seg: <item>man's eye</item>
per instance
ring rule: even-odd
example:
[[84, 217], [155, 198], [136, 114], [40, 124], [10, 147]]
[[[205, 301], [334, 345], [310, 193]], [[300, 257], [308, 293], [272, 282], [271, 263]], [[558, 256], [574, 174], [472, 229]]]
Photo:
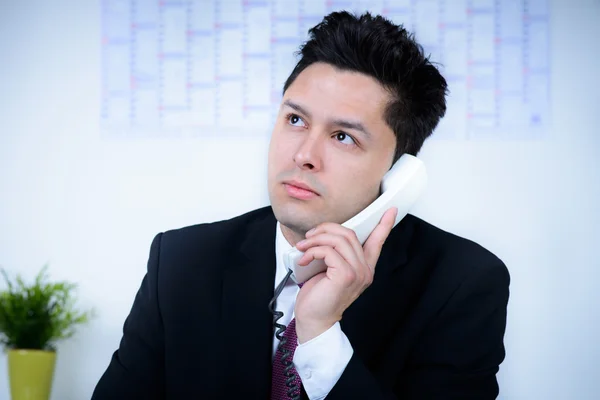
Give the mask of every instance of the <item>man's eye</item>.
[[[292, 114], [288, 116], [288, 121], [291, 125], [296, 126], [304, 126], [304, 122], [299, 116], [295, 114]], [[300, 125], [296, 125], [299, 123], [300, 123]]]
[[340, 132], [336, 134], [336, 139], [342, 143], [350, 145], [355, 143], [354, 139], [349, 135], [343, 132]]

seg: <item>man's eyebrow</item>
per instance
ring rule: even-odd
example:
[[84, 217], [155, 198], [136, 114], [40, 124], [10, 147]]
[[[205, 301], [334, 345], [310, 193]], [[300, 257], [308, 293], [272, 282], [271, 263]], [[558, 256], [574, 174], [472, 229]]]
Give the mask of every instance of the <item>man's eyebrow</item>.
[[370, 133], [364, 126], [361, 122], [356, 121], [352, 121], [340, 119], [337, 119], [332, 121], [334, 125], [343, 127], [343, 128], [356, 130], [362, 132], [367, 138], [371, 138], [371, 134]]
[[303, 107], [296, 103], [295, 103], [288, 99], [289, 100], [285, 100], [283, 104], [305, 115], [309, 118], [311, 118], [311, 114]]

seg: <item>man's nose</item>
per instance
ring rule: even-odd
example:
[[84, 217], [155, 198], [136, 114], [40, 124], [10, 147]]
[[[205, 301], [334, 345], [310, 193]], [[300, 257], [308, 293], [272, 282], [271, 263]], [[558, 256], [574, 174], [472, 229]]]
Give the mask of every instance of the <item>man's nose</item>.
[[294, 161], [300, 169], [316, 171], [320, 170], [322, 166], [322, 154], [324, 142], [322, 135], [315, 131], [311, 131], [303, 137], [303, 139], [298, 149], [294, 155]]

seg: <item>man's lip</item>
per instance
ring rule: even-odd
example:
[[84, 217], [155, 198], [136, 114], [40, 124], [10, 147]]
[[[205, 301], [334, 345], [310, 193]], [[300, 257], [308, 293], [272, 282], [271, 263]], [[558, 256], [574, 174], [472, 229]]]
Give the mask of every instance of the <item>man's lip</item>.
[[301, 182], [295, 181], [285, 181], [282, 183], [286, 184], [300, 188], [306, 190], [310, 191], [318, 195], [318, 193], [313, 189], [309, 186]]

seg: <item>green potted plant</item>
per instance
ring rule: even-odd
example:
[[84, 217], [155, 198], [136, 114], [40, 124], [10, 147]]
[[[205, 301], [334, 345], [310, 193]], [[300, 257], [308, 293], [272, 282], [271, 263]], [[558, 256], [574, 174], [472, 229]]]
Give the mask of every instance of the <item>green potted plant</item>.
[[85, 323], [92, 317], [92, 311], [77, 311], [74, 306], [76, 285], [65, 281], [48, 283], [46, 274], [47, 266], [44, 266], [31, 285], [27, 285], [19, 275], [12, 282], [3, 268], [1, 272], [7, 284], [6, 290], [0, 291], [0, 342], [8, 353], [10, 389], [12, 400], [48, 400], [50, 396], [56, 358], [56, 343], [73, 335], [77, 325]]

